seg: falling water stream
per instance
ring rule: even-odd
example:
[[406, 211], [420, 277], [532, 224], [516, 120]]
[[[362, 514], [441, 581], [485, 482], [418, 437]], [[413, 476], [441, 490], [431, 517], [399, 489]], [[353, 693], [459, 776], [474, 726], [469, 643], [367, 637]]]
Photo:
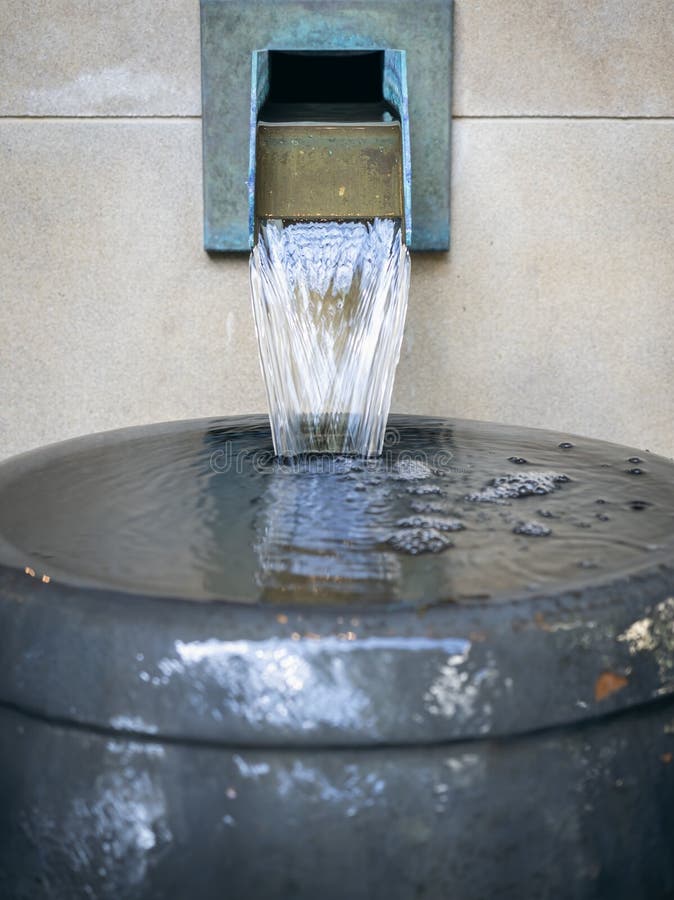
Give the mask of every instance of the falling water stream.
[[372, 457], [381, 454], [390, 405], [394, 376], [400, 353], [408, 296], [410, 261], [398, 222], [376, 219], [372, 222], [320, 222], [284, 224], [273, 220], [263, 225], [251, 258], [252, 302], [267, 393], [274, 446], [278, 456], [292, 457], [315, 450]]

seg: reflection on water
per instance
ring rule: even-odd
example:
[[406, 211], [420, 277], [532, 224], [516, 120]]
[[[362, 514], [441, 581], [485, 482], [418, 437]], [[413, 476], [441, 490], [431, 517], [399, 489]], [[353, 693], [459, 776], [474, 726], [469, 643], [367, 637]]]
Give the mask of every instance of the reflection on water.
[[274, 458], [269, 426], [263, 417], [162, 425], [90, 437], [25, 455], [0, 467], [0, 561], [34, 573], [32, 577], [200, 600], [221, 599], [247, 603], [417, 604], [495, 600], [522, 591], [604, 578], [671, 554], [674, 540], [674, 464], [649, 454], [638, 454], [619, 446], [547, 432], [485, 424], [396, 416], [390, 418], [383, 456], [368, 460], [339, 456], [312, 456], [283, 464]]
[[320, 596], [326, 601], [331, 594], [336, 601], [351, 594], [367, 593], [372, 601], [394, 599], [400, 576], [400, 561], [382, 542], [374, 509], [386, 507], [387, 489], [379, 479], [373, 478], [367, 491], [363, 479], [355, 480], [354, 475], [365, 471], [362, 462], [348, 457], [319, 456], [297, 461], [291, 466], [273, 465], [261, 503], [261, 513], [256, 522], [255, 550], [258, 561], [257, 581], [266, 600], [287, 600], [295, 596]]

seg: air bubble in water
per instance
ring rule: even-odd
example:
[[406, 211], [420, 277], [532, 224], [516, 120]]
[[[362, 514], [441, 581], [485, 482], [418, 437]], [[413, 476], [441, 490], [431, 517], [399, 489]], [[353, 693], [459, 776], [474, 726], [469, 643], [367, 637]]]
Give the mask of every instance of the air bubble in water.
[[428, 503], [417, 501], [412, 501], [409, 506], [415, 513], [426, 514], [443, 513], [444, 511], [443, 507], [438, 504]]
[[521, 473], [512, 473], [494, 478], [481, 490], [467, 495], [465, 499], [472, 502], [497, 502], [502, 500], [513, 499], [536, 495], [547, 495], [558, 489], [559, 485], [571, 481], [567, 475], [554, 472], [523, 472]]
[[629, 502], [629, 507], [633, 510], [638, 511], [642, 511], [653, 505], [650, 502], [642, 500], [634, 500]]
[[396, 524], [399, 528], [432, 529], [439, 531], [454, 532], [463, 530], [465, 526], [460, 520], [454, 519], [426, 518], [419, 516], [414, 516], [398, 520]]
[[432, 528], [409, 529], [403, 528], [389, 536], [387, 543], [396, 550], [412, 555], [419, 555], [425, 553], [438, 553], [453, 546], [453, 542], [448, 538], [446, 534]]
[[432, 475], [432, 471], [426, 463], [417, 459], [404, 457], [396, 461], [394, 468], [394, 472], [398, 480], [408, 481], [421, 480], [428, 478]]
[[444, 493], [440, 487], [435, 485], [421, 485], [407, 488], [407, 492], [411, 494], [423, 496], [424, 495], [435, 495], [442, 496]]
[[549, 536], [552, 532], [550, 528], [538, 522], [532, 521], [528, 522], [519, 522], [513, 529], [513, 533], [533, 537], [542, 537]]

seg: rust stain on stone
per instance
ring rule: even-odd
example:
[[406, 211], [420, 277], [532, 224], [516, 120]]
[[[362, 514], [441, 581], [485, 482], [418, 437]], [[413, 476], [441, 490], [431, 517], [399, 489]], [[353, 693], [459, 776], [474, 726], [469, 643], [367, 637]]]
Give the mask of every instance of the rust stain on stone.
[[537, 627], [545, 631], [550, 631], [552, 630], [549, 624], [545, 619], [542, 613], [536, 612], [534, 616], [534, 620]]
[[628, 683], [628, 679], [624, 676], [608, 671], [601, 674], [597, 679], [595, 683], [594, 692], [595, 699], [598, 703], [616, 692], [621, 690], [626, 687]]

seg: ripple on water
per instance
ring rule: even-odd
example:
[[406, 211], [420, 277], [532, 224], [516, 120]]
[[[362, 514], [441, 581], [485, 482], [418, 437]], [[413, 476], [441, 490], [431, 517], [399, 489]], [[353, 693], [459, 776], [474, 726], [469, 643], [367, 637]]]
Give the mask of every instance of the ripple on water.
[[[441, 597], [489, 597], [492, 602], [521, 593], [531, 584], [567, 587], [674, 559], [674, 464], [649, 454], [647, 475], [635, 477], [624, 470], [641, 456], [630, 449], [585, 439], [562, 458], [556, 434], [494, 425], [397, 416], [390, 420], [397, 440], [377, 459], [322, 455], [281, 462], [274, 459], [270, 431], [265, 418], [211, 420], [128, 430], [57, 446], [0, 466], [0, 561], [39, 581], [47, 596], [58, 581], [137, 593], [253, 604], [426, 605]], [[512, 470], [501, 468], [509, 457], [531, 461], [526, 465], [511, 462]]]

